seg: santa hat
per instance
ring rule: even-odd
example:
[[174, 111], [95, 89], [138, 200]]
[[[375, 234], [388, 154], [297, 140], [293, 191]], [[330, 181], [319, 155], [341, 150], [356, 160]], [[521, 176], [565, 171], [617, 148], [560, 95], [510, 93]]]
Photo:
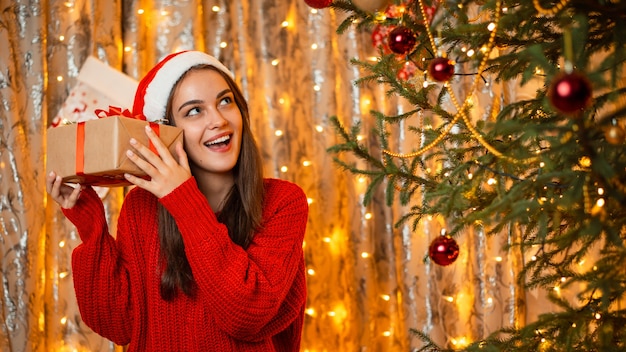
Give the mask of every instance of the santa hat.
[[233, 73], [216, 58], [200, 51], [183, 51], [168, 55], [147, 73], [145, 77], [139, 82], [135, 96], [133, 107], [133, 115], [144, 115], [149, 122], [161, 122], [165, 120], [166, 116], [166, 106], [168, 98], [174, 86], [183, 74], [193, 67], [199, 65], [204, 64], [212, 66], [234, 78]]

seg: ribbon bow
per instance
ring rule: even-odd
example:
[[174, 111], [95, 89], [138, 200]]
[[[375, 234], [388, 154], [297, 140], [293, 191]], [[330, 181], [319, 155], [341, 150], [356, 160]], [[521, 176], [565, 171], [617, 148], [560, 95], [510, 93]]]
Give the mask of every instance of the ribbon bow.
[[145, 121], [146, 117], [142, 114], [137, 115], [133, 115], [128, 109], [123, 109], [120, 107], [113, 106], [109, 106], [109, 110], [99, 109], [95, 109], [95, 113], [98, 118], [102, 118], [114, 116], [121, 116], [129, 118], [137, 119]]

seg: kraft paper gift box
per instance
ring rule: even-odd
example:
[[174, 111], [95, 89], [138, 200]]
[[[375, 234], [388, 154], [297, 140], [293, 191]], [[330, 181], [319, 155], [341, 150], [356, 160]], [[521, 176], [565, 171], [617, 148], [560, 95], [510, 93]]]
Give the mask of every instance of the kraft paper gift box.
[[134, 164], [126, 155], [127, 150], [133, 150], [129, 142], [131, 137], [154, 150], [145, 132], [145, 126], [149, 124], [176, 158], [175, 146], [178, 141], [182, 142], [182, 129], [171, 126], [157, 124], [134, 118], [119, 115], [105, 117], [88, 121], [48, 128], [47, 155], [47, 172], [54, 171], [63, 178], [63, 182], [87, 184], [97, 186], [110, 187], [131, 185], [122, 177], [125, 172], [141, 177], [146, 177], [145, 173]]

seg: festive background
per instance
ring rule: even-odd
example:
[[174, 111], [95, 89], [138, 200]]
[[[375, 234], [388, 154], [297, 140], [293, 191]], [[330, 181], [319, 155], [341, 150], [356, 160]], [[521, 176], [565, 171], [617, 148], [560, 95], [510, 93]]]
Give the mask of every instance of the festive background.
[[[124, 350], [92, 333], [82, 322], [74, 299], [70, 263], [72, 249], [80, 242], [71, 224], [64, 219], [57, 205], [48, 201], [45, 190], [46, 129], [64, 119], [76, 121], [81, 113], [119, 93], [116, 86], [102, 87], [108, 73], [79, 80], [79, 72], [90, 55], [136, 81], [161, 58], [174, 51], [189, 49], [203, 50], [221, 59], [234, 73], [249, 102], [254, 132], [264, 153], [266, 175], [299, 183], [309, 197], [310, 213], [305, 246], [308, 279], [308, 299], [301, 351], [410, 351], [425, 345], [414, 329], [451, 348], [461, 348], [507, 326], [520, 327], [558, 305], [546, 298], [546, 287], [525, 288], [516, 278], [535, 253], [504, 248], [521, 235], [519, 227], [503, 230], [501, 236], [489, 236], [481, 226], [465, 228], [446, 244], [449, 219], [440, 215], [424, 216], [415, 227], [410, 222], [395, 226], [399, 219], [411, 212], [411, 203], [389, 202], [388, 180], [379, 178], [380, 186], [372, 189], [369, 174], [347, 172], [337, 165], [328, 149], [343, 142], [333, 123], [335, 116], [346, 129], [359, 125], [361, 132], [353, 137], [372, 151], [391, 150], [407, 154], [425, 143], [418, 134], [407, 133], [409, 123], [390, 126], [385, 146], [372, 130], [381, 127], [372, 110], [398, 116], [415, 108], [406, 98], [387, 93], [387, 88], [374, 79], [353, 84], [370, 73], [350, 60], [376, 63], [382, 51], [407, 52], [415, 48], [410, 29], [399, 32], [388, 49], [391, 26], [358, 27], [359, 17], [350, 18], [351, 12], [329, 7], [327, 0], [181, 0], [145, 1], [119, 0], [18, 1], [0, 0], [0, 279], [0, 351], [111, 351]], [[477, 87], [473, 75], [456, 75], [452, 89], [459, 97], [471, 96], [472, 106], [468, 121], [489, 120], [491, 112], [507, 104], [532, 97], [543, 81], [522, 86], [515, 80], [500, 82], [487, 74]], [[125, 189], [121, 188], [100, 189], [113, 232]], [[390, 1], [356, 0], [344, 4], [359, 6], [361, 18], [389, 9]], [[408, 64], [398, 71], [397, 80], [424, 83], [424, 70]], [[434, 72], [441, 82], [450, 79], [450, 67], [445, 62]], [[477, 7], [468, 9], [467, 16], [488, 21], [490, 14]], [[429, 253], [432, 241], [442, 241], [440, 249], [454, 252], [452, 257], [438, 256], [436, 248]], [[339, 157], [356, 168], [368, 168], [366, 161], [348, 156]], [[595, 254], [591, 251], [580, 263], [580, 271], [592, 268]], [[422, 16], [432, 20], [439, 6], [429, 1]], [[439, 122], [437, 113], [425, 111], [424, 124]], [[440, 171], [443, 162], [427, 159], [425, 168]], [[96, 99], [76, 100], [76, 92], [86, 91]], [[441, 106], [453, 110], [454, 101], [442, 98]], [[392, 18], [400, 8], [392, 8], [386, 14]], [[573, 295], [564, 289], [559, 295]]]

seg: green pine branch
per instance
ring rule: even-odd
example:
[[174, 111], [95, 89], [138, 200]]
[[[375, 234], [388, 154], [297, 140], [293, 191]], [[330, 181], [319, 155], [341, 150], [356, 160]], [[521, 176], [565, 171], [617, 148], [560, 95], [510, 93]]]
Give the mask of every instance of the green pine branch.
[[[328, 149], [338, 166], [353, 174], [368, 177], [370, 181], [363, 200], [367, 205], [382, 186], [389, 206], [397, 202], [406, 207], [395, 226], [410, 223], [414, 230], [426, 215], [442, 215], [452, 225], [447, 234], [455, 236], [471, 228], [481, 228], [491, 236], [519, 233], [504, 250], [526, 254], [522, 270], [516, 278], [519, 286], [548, 292], [550, 301], [557, 307], [523, 326], [502, 328], [468, 346], [466, 351], [626, 351], [626, 313], [621, 306], [626, 298], [626, 252], [624, 244], [626, 233], [626, 144], [608, 140], [607, 129], [626, 125], [625, 80], [626, 50], [626, 3], [606, 0], [569, 0], [563, 9], [551, 15], [538, 14], [532, 1], [503, 1], [493, 43], [499, 54], [485, 58], [481, 49], [487, 45], [491, 34], [490, 20], [495, 18], [496, 0], [442, 2], [432, 23], [426, 24], [416, 1], [410, 2], [408, 10], [399, 18], [387, 18], [360, 10], [349, 1], [338, 0], [332, 6], [349, 14], [337, 30], [340, 34], [352, 26], [364, 31], [377, 26], [405, 26], [415, 33], [418, 45], [405, 55], [388, 54], [380, 48], [377, 62], [351, 61], [366, 74], [353, 84], [384, 86], [387, 95], [401, 97], [414, 107], [409, 111], [394, 116], [377, 110], [364, 117], [372, 128], [361, 141], [361, 124], [357, 122], [347, 130], [335, 116], [330, 120], [340, 142]], [[486, 118], [467, 126], [445, 103], [455, 82], [422, 85], [422, 71], [427, 70], [428, 63], [443, 52], [457, 63], [456, 78], [477, 78], [481, 84], [516, 82], [523, 89], [528, 84], [540, 83], [533, 97], [502, 105]], [[548, 90], [567, 62], [590, 81], [593, 88], [593, 98], [589, 106], [578, 114], [565, 114], [556, 110]], [[409, 158], [388, 155], [390, 142], [389, 127], [400, 123], [424, 145], [445, 136], [435, 147]], [[412, 330], [413, 335], [424, 343], [418, 351], [452, 351], [449, 346], [438, 346], [425, 332]], [[407, 60], [415, 64], [420, 72], [416, 77], [403, 82], [397, 74]], [[441, 47], [432, 48], [426, 25], [431, 29]], [[551, 8], [559, 1], [538, 0], [542, 7]], [[575, 294], [566, 300], [555, 289]], [[588, 258], [597, 258], [583, 270], [581, 264]], [[479, 64], [484, 58], [486, 70], [478, 72]], [[454, 120], [454, 133], [444, 134]], [[469, 104], [463, 113], [470, 113], [474, 107]], [[491, 147], [502, 155], [493, 155]]]

